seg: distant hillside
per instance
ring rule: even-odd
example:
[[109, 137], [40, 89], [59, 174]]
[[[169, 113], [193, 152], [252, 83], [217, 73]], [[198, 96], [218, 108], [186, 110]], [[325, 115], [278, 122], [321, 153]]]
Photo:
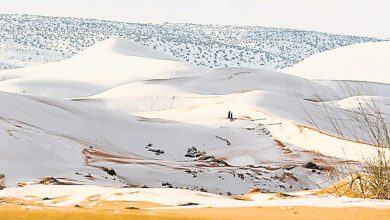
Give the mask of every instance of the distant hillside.
[[128, 23], [87, 19], [36, 16], [30, 15], [0, 15], [0, 69], [14, 68], [39, 63], [44, 63], [67, 58], [99, 41], [107, 39], [113, 35], [133, 40], [149, 47], [166, 53], [193, 64], [210, 67], [232, 66], [255, 67], [262, 67], [278, 69], [291, 66], [314, 54], [347, 45], [359, 43], [380, 41], [380, 39], [352, 36], [337, 35], [325, 33], [286, 29], [259, 27], [225, 26], [213, 25], [183, 24], [148, 24]]
[[389, 63], [390, 57], [390, 41], [368, 43], [348, 46], [328, 51], [314, 55], [296, 65], [282, 70], [285, 72], [303, 77], [313, 79], [338, 80], [349, 80], [351, 79], [359, 81], [367, 81], [383, 83], [390, 83], [389, 77], [390, 71], [390, 67]]

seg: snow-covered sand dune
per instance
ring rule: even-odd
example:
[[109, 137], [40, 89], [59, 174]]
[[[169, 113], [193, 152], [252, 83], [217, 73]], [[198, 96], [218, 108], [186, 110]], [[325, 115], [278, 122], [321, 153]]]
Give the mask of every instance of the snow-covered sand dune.
[[[285, 190], [287, 183], [291, 189], [314, 188], [323, 183], [323, 176], [298, 166], [284, 170], [285, 165], [302, 164], [310, 160], [314, 156], [308, 153], [297, 159], [290, 158], [289, 153], [284, 152], [262, 126], [247, 120], [232, 125], [222, 116], [215, 119], [215, 123], [220, 123], [221, 127], [197, 125], [153, 118], [141, 118], [111, 110], [91, 106], [85, 103], [35, 96], [1, 93], [0, 100], [2, 107], [0, 111], [1, 119], [1, 167], [11, 185], [24, 180], [35, 180], [44, 176], [54, 176], [68, 179], [72, 182], [121, 185], [128, 184], [135, 186], [143, 184], [155, 187], [167, 185], [197, 189], [203, 188], [213, 192], [222, 192], [243, 193], [258, 185], [268, 190]], [[105, 172], [104, 167], [113, 168], [117, 174], [112, 176]], [[187, 150], [195, 146], [195, 152], [186, 157]], [[302, 178], [308, 175], [314, 176], [312, 181]], [[290, 178], [286, 173], [296, 176]], [[276, 176], [282, 179], [271, 179]], [[257, 175], [264, 172], [263, 176]], [[258, 181], [264, 177], [264, 181]]]
[[366, 43], [347, 46], [331, 50], [321, 53], [313, 55], [299, 63], [291, 67], [281, 70], [284, 72], [312, 79], [343, 80], [350, 80], [374, 82], [385, 83], [390, 83], [390, 67], [389, 63], [390, 59], [390, 43], [388, 40], [383, 42]]
[[124, 83], [150, 79], [161, 79], [200, 74], [205, 68], [193, 66], [189, 64], [179, 61], [175, 58], [160, 53], [131, 41], [115, 37], [99, 43], [89, 48], [77, 55], [69, 59], [63, 61], [17, 69], [2, 71], [1, 78], [3, 81], [0, 86], [3, 91], [36, 94], [58, 97], [84, 96], [94, 94]]
[[[212, 70], [196, 67], [126, 40], [113, 38], [102, 42], [65, 61], [0, 72], [0, 149], [0, 166], [7, 177], [8, 186], [20, 181], [35, 181], [44, 176], [55, 176], [65, 182], [86, 184], [127, 185], [135, 186], [143, 184], [152, 187], [174, 187], [195, 189], [218, 193], [244, 193], [257, 186], [264, 191], [291, 191], [324, 187], [333, 181], [328, 174], [341, 161], [351, 160], [360, 161], [376, 153], [376, 149], [364, 135], [347, 131], [356, 124], [346, 121], [344, 137], [339, 137], [328, 117], [327, 110], [340, 117], [348, 117], [353, 106], [350, 101], [357, 99], [369, 102], [372, 97], [386, 107], [390, 85], [364, 82], [363, 89], [345, 93], [343, 87], [361, 88], [356, 82], [316, 81], [276, 71], [245, 68], [221, 68]], [[319, 170], [305, 168], [305, 163], [314, 161], [325, 169]], [[236, 119], [232, 122], [226, 118], [229, 110]]]

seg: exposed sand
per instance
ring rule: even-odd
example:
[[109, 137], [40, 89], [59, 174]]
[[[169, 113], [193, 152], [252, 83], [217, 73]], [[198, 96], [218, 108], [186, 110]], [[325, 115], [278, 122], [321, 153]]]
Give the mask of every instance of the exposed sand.
[[151, 210], [139, 209], [124, 209], [86, 208], [47, 208], [30, 206], [0, 205], [0, 214], [1, 220], [12, 220], [17, 219], [22, 220], [26, 219], [33, 220], [38, 220], [57, 219], [55, 220], [70, 219], [78, 220], [87, 219], [103, 220], [116, 219], [160, 219], [164, 220], [177, 219], [261, 219], [265, 220], [278, 219], [314, 219], [319, 220], [348, 219], [360, 220], [367, 219], [390, 219], [390, 209], [360, 208], [361, 207], [345, 208], [329, 208], [307, 207], [262, 207], [240, 208], [199, 208], [191, 209], [187, 208], [183, 209], [155, 209]]
[[[100, 192], [98, 194], [78, 195], [86, 189], [80, 186], [73, 186], [71, 190], [82, 198], [75, 198], [65, 192], [56, 196], [51, 193], [69, 189], [69, 186], [44, 186], [46, 198], [37, 193], [42, 189], [42, 185], [29, 186], [28, 194], [23, 193], [23, 188], [16, 188], [15, 196], [0, 197], [0, 220], [64, 220], [73, 219], [77, 220], [86, 219], [102, 220], [119, 219], [192, 219], [260, 219], [264, 220], [279, 219], [314, 219], [318, 220], [339, 219], [352, 219], [356, 220], [371, 219], [390, 219], [390, 206], [384, 201], [364, 200], [360, 201], [352, 200], [339, 200], [334, 197], [330, 205], [338, 204], [345, 207], [335, 208], [329, 207], [329, 199], [307, 197], [312, 203], [299, 203], [299, 198], [289, 198], [300, 196], [277, 193], [269, 200], [263, 200], [260, 205], [239, 207], [233, 205], [222, 208], [206, 208], [217, 205], [214, 203], [229, 205], [224, 198], [208, 203], [205, 199], [202, 204], [210, 204], [202, 207], [194, 206], [199, 200], [194, 199], [192, 203], [184, 203], [187, 199], [171, 204], [163, 199], [173, 200], [192, 191], [181, 191], [181, 195], [173, 192], [168, 195], [162, 193], [161, 189], [137, 189], [137, 191], [126, 191], [122, 188], [117, 189], [105, 188], [89, 188], [89, 190]], [[261, 196], [260, 192], [254, 191], [245, 195], [231, 197], [249, 204], [257, 196]], [[143, 197], [130, 197], [134, 194], [139, 194], [143, 190]], [[275, 203], [271, 206], [273, 199], [279, 199], [282, 205]], [[294, 201], [290, 207], [286, 203], [289, 199]], [[197, 191], [193, 196], [200, 196]], [[154, 196], [146, 200], [150, 194]], [[165, 196], [162, 200], [157, 197]], [[378, 205], [383, 208], [374, 208]]]

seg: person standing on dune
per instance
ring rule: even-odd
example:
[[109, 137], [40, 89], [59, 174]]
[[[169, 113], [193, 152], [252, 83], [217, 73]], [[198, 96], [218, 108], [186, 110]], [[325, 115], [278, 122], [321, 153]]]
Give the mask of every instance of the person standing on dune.
[[228, 120], [229, 118], [231, 122], [235, 120], [233, 118], [233, 114], [230, 110], [228, 113]]

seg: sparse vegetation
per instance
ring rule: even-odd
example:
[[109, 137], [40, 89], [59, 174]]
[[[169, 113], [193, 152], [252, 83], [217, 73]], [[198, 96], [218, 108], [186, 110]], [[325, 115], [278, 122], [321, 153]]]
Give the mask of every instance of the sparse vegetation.
[[[341, 196], [346, 195], [354, 197], [376, 199], [390, 199], [390, 159], [389, 155], [390, 145], [389, 116], [383, 112], [373, 97], [358, 102], [357, 106], [352, 110], [347, 110], [345, 116], [342, 117], [331, 112], [326, 108], [326, 113], [333, 126], [334, 129], [339, 137], [347, 137], [360, 143], [370, 145], [377, 153], [373, 155], [367, 154], [362, 158], [363, 162], [361, 167], [344, 165], [343, 169], [348, 171], [348, 177], [326, 190]], [[350, 97], [354, 94], [359, 94], [358, 89], [349, 88], [348, 92]]]
[[161, 155], [165, 153], [165, 151], [161, 149], [159, 149], [155, 147], [152, 147], [154, 146], [150, 143], [145, 146], [145, 147], [147, 150], [148, 151], [152, 152], [156, 155], [159, 156], [157, 155]]
[[278, 69], [293, 65], [313, 54], [338, 47], [357, 43], [379, 41], [379, 39], [365, 37], [347, 36], [315, 32], [277, 28], [228, 26], [214, 25], [182, 24], [151, 24], [129, 23], [88, 19], [82, 19], [25, 15], [0, 15], [0, 44], [12, 42], [17, 45], [23, 53], [9, 55], [5, 54], [5, 60], [12, 61], [16, 65], [12, 65], [7, 62], [0, 62], [0, 68], [14, 68], [28, 63], [45, 62], [67, 58], [100, 41], [107, 39], [112, 36], [118, 36], [138, 42], [149, 47], [171, 55], [196, 65], [211, 67], [236, 66], [256, 67], [265, 66]]
[[4, 189], [5, 187], [5, 175], [0, 173], [0, 190]]

